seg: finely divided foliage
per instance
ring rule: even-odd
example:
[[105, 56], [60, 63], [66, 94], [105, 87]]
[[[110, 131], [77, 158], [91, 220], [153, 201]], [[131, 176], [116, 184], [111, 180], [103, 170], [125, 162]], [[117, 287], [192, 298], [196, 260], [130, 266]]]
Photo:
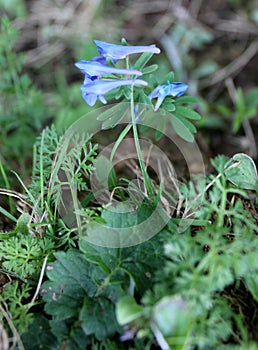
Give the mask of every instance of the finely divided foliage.
[[[252, 158], [242, 153], [230, 157], [219, 156], [211, 161], [212, 173], [204, 178], [197, 175], [190, 180], [176, 181], [177, 197], [166, 192], [163, 180], [152, 179], [143, 157], [139, 135], [151, 133], [144, 123], [144, 118], [149, 118], [149, 126], [154, 121], [159, 124], [156, 141], [160, 140], [169, 123], [180, 138], [189, 143], [193, 141], [200, 115], [193, 109], [199, 101], [196, 97], [184, 96], [189, 86], [182, 82], [175, 82], [173, 73], [169, 73], [159, 82], [152, 73], [159, 67], [155, 64], [146, 66], [152, 56], [161, 53], [156, 46], [130, 46], [123, 40], [121, 45], [95, 40], [99, 55], [89, 61], [81, 60], [74, 64], [85, 77], [81, 86], [82, 96], [88, 106], [118, 100], [117, 104], [98, 113], [96, 118], [104, 131], [118, 126], [119, 134], [107, 162], [97, 163], [98, 154], [101, 150], [92, 134], [81, 132], [72, 137], [69, 133], [62, 134], [53, 126], [47, 127], [36, 141], [31, 184], [27, 186], [19, 179], [27, 196], [19, 196], [24, 210], [18, 219], [0, 206], [1, 212], [14, 222], [12, 231], [0, 232], [1, 274], [8, 277], [2, 290], [0, 322], [20, 349], [109, 350], [129, 349], [196, 350], [218, 349], [257, 350], [258, 298], [258, 276], [257, 253], [258, 241], [257, 218], [257, 170]], [[102, 224], [109, 229], [128, 229], [143, 224], [161, 203], [166, 223], [158, 233], [143, 243], [128, 247], [99, 246], [88, 242], [87, 233], [96, 224]], [[106, 172], [119, 146], [131, 130], [138, 164], [132, 166], [137, 176], [133, 181], [126, 178], [126, 171], [111, 169], [108, 178], [109, 201], [104, 206], [98, 203], [91, 187], [90, 178], [95, 171], [100, 178]], [[70, 208], [64, 200], [63, 192], [68, 193]], [[169, 216], [168, 209], [176, 206], [175, 214]], [[80, 234], [81, 228], [86, 229], [86, 234]], [[123, 130], [119, 124], [126, 122]], [[130, 212], [125, 210], [130, 202]], [[136, 60], [133, 55], [140, 55]]]

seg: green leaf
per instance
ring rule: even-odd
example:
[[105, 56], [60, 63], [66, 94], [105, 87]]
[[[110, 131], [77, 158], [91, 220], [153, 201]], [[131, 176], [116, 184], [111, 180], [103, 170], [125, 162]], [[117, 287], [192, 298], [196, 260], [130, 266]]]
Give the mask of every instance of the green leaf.
[[258, 275], [257, 273], [255, 274], [247, 274], [249, 275], [244, 277], [247, 287], [250, 291], [254, 299], [258, 302]]
[[164, 134], [164, 132], [166, 124], [166, 119], [164, 118], [160, 118], [159, 127], [158, 131], [156, 128], [155, 133], [155, 140], [158, 141], [161, 139]]
[[181, 118], [174, 114], [171, 114], [170, 121], [177, 134], [185, 140], [189, 142], [193, 142], [194, 141], [194, 137], [191, 131], [193, 131], [194, 133], [193, 125], [185, 120], [186, 119]]
[[224, 171], [226, 178], [236, 186], [245, 189], [253, 190], [258, 191], [258, 183], [257, 170], [254, 162], [252, 158], [247, 155], [243, 153], [239, 153], [234, 155], [224, 167]]
[[19, 218], [16, 225], [15, 230], [17, 232], [19, 232], [23, 234], [28, 234], [29, 232], [29, 225], [28, 227], [31, 218], [29, 214], [27, 213], [22, 213]]
[[162, 105], [162, 109], [163, 107], [166, 111], [170, 112], [174, 112], [176, 110], [175, 101], [174, 99], [166, 98]]
[[153, 284], [155, 275], [155, 271], [159, 270], [164, 263], [163, 244], [163, 240], [165, 236], [165, 232], [162, 232], [163, 236], [158, 235], [149, 240], [134, 247], [126, 248], [122, 249], [121, 265], [123, 269], [127, 271], [132, 278], [136, 286], [137, 291], [142, 294], [148, 290]]
[[80, 315], [81, 326], [86, 335], [94, 335], [96, 339], [100, 340], [104, 340], [105, 338], [110, 337], [117, 333], [122, 332], [116, 320], [115, 313], [115, 306], [112, 302], [107, 299], [99, 299], [98, 302], [85, 297], [82, 309]]
[[191, 109], [186, 107], [180, 106], [176, 106], [176, 113], [183, 117], [194, 120], [200, 120], [201, 118], [201, 117], [198, 113]]
[[142, 71], [143, 68], [148, 62], [152, 57], [154, 55], [151, 53], [143, 53], [138, 59], [133, 66], [133, 69]]
[[223, 173], [224, 170], [229, 160], [229, 158], [224, 155], [219, 155], [212, 159], [210, 161], [212, 165], [218, 172], [219, 173]]
[[123, 103], [119, 103], [111, 107], [109, 107], [97, 117], [97, 120], [102, 121], [106, 120], [107, 119], [111, 118], [115, 115], [120, 114], [124, 107], [124, 105]]
[[128, 111], [124, 111], [124, 114], [119, 114], [115, 115], [111, 118], [105, 120], [102, 125], [102, 129], [105, 130], [112, 128], [113, 128], [123, 120], [127, 112]]
[[143, 307], [136, 303], [135, 299], [131, 296], [125, 296], [119, 300], [116, 307], [116, 317], [119, 324], [123, 326], [134, 321], [138, 318], [142, 316], [144, 310]]
[[[187, 309], [186, 304], [183, 300], [181, 296], [177, 295], [172, 296], [167, 296], [162, 298], [155, 306], [153, 312], [153, 320], [156, 324], [164, 336], [182, 336], [186, 335], [189, 331], [189, 327], [191, 322], [190, 315], [190, 310]], [[182, 342], [186, 341], [182, 338]]]
[[90, 337], [85, 334], [78, 321], [74, 319], [74, 324], [70, 320], [65, 322], [56, 320], [50, 320], [51, 332], [57, 337], [59, 346], [52, 349], [56, 350], [60, 348], [60, 344], [63, 344], [65, 339], [65, 350], [83, 350], [87, 349], [87, 345], [91, 343]]
[[[114, 127], [121, 122], [125, 117], [127, 121], [129, 120], [129, 106], [129, 105], [122, 102], [109, 109], [101, 114], [97, 119], [103, 121], [102, 128], [102, 129], [106, 130]], [[127, 114], [128, 118], [126, 118]]]
[[[53, 350], [57, 348], [56, 337], [51, 332], [49, 321], [49, 320], [44, 317], [40, 314], [34, 314], [34, 316], [33, 323], [29, 325], [28, 329], [22, 336], [22, 341], [24, 346], [26, 350], [31, 350], [40, 349], [49, 350]], [[36, 329], [40, 330], [40, 332], [35, 332], [35, 328]]]
[[192, 96], [181, 96], [176, 99], [176, 105], [181, 104], [196, 104], [200, 102], [199, 98]]
[[86, 259], [91, 262], [98, 265], [98, 267], [102, 269], [106, 274], [110, 273], [116, 268], [120, 261], [119, 258], [119, 249], [115, 248], [108, 248], [95, 245], [92, 244], [88, 242], [84, 239], [81, 239], [79, 243], [80, 249], [85, 255]]
[[175, 82], [174, 81], [174, 72], [172, 71], [167, 74], [166, 75], [164, 78], [163, 82], [166, 83], [168, 81], [171, 83]]
[[72, 249], [67, 252], [60, 252], [56, 253], [57, 262], [54, 263], [47, 273], [49, 280], [44, 283], [42, 287], [42, 292], [43, 298], [46, 302], [45, 309], [47, 313], [53, 316], [58, 320], [63, 320], [68, 319], [77, 314], [79, 309], [82, 305], [85, 295], [92, 296], [96, 293], [97, 288], [92, 279], [93, 269], [93, 265], [88, 262], [82, 254], [75, 250]]
[[142, 71], [143, 74], [148, 74], [152, 73], [158, 69], [158, 65], [156, 64], [154, 64], [147, 67], [145, 67]]
[[137, 224], [137, 215], [131, 215], [137, 213], [131, 211], [132, 208], [125, 203], [120, 203], [115, 206], [110, 207], [102, 211], [102, 218], [106, 221], [107, 225], [113, 228], [124, 228], [133, 226]]
[[[84, 349], [83, 344], [88, 342], [88, 336], [93, 334], [96, 339], [102, 340], [120, 331], [120, 327], [116, 321], [115, 314], [115, 302], [123, 296], [124, 292], [121, 286], [123, 282], [128, 281], [127, 274], [115, 272], [116, 266], [111, 264], [108, 268], [106, 263], [104, 268], [100, 269], [98, 265], [101, 259], [106, 260], [102, 256], [98, 258], [93, 246], [83, 244], [88, 256], [94, 263], [89, 262], [85, 255], [76, 250], [71, 249], [66, 252], [60, 252], [56, 254], [58, 260], [49, 268], [47, 273], [49, 280], [44, 283], [41, 291], [43, 298], [46, 302], [45, 311], [52, 316], [51, 327], [53, 334], [56, 334], [59, 340], [67, 339], [68, 349]], [[111, 256], [107, 257], [110, 250], [106, 250], [106, 259], [112, 260]], [[100, 248], [99, 253], [104, 250]], [[103, 272], [108, 271], [109, 275]], [[80, 338], [76, 339], [76, 334]]]

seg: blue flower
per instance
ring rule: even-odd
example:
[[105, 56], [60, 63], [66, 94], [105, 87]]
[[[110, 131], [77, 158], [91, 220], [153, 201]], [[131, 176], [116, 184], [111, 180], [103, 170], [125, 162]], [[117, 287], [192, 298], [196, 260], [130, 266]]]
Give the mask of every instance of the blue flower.
[[158, 97], [154, 110], [157, 111], [160, 106], [165, 98], [167, 96], [178, 97], [184, 94], [188, 88], [188, 85], [180, 82], [177, 82], [171, 83], [168, 81], [167, 83], [163, 85], [159, 85], [150, 93], [148, 97], [151, 99]]
[[[126, 69], [107, 66], [100, 63], [96, 60], [90, 61], [82, 60], [80, 61], [75, 63], [75, 66], [80, 69], [83, 74], [88, 75], [86, 76], [92, 80], [96, 79], [100, 76], [104, 74], [117, 74], [134, 75], [141, 76], [142, 74], [143, 73], [137, 70], [132, 70]], [[99, 60], [98, 56], [97, 59]]]
[[103, 104], [106, 104], [107, 102], [104, 97], [104, 93], [105, 94], [111, 90], [112, 90], [119, 87], [129, 85], [139, 85], [146, 86], [149, 84], [148, 83], [142, 80], [125, 79], [123, 80], [98, 80], [92, 81], [88, 79], [90, 78], [86, 78], [83, 85], [81, 87], [82, 92], [82, 96], [87, 104], [91, 106], [93, 106], [96, 102], [98, 98]]
[[127, 46], [112, 44], [97, 40], [93, 40], [97, 46], [97, 47], [99, 54], [105, 57], [109, 57], [115, 62], [120, 59], [124, 59], [127, 55], [141, 53], [145, 52], [149, 52], [155, 54], [159, 54], [161, 50], [154, 45], [146, 46]]
[[91, 62], [97, 62], [103, 65], [107, 66], [107, 63], [105, 57], [101, 56], [97, 56], [93, 57], [90, 61]]

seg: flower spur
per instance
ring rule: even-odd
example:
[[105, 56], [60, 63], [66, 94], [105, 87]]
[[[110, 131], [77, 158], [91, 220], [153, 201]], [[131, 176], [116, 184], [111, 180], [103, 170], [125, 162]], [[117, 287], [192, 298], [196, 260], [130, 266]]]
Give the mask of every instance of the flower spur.
[[137, 70], [131, 70], [123, 68], [109, 67], [111, 66], [104, 65], [96, 61], [90, 61], [82, 60], [80, 61], [75, 63], [75, 66], [79, 69], [80, 69], [82, 73], [92, 80], [96, 79], [102, 75], [107, 74], [117, 74], [132, 75], [141, 76], [142, 74], [143, 73]]
[[115, 62], [120, 59], [124, 59], [127, 55], [147, 52], [155, 54], [159, 54], [161, 50], [154, 45], [146, 46], [128, 46], [113, 44], [97, 40], [93, 40], [97, 46], [97, 47], [99, 54], [105, 57], [109, 57]]

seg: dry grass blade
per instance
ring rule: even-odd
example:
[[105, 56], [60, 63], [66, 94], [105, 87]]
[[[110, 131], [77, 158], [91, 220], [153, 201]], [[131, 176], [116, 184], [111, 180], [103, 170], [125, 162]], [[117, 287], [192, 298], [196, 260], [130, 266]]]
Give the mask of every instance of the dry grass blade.
[[252, 58], [257, 54], [258, 50], [258, 40], [253, 42], [252, 42], [246, 50], [236, 59], [225, 67], [216, 72], [208, 79], [203, 80], [200, 84], [202, 88], [210, 87], [210, 86], [214, 85], [223, 81], [227, 78], [231, 76], [235, 76], [239, 71], [243, 69]]
[[[0, 333], [1, 337], [0, 341], [4, 339], [2, 338], [5, 337], [4, 342], [5, 340], [5, 343], [1, 344], [0, 342], [0, 346], [2, 345], [6, 345], [6, 341], [8, 346], [6, 349], [3, 347], [4, 348], [0, 348], [1, 350], [12, 350], [16, 349], [21, 350], [25, 350], [25, 349], [21, 340], [20, 336], [15, 327], [13, 324], [11, 317], [9, 315], [8, 311], [6, 311], [2, 305], [1, 303], [0, 306], [0, 311], [6, 320], [13, 334], [13, 337], [8, 339], [3, 335], [2, 330], [0, 327]], [[5, 307], [7, 308], [7, 305], [3, 302], [2, 302]], [[10, 341], [12, 340], [12, 346], [10, 342]], [[1, 323], [0, 326], [1, 328], [2, 327]]]
[[1, 323], [0, 324], [0, 349], [3, 350], [8, 350], [9, 348], [9, 339], [6, 331]]

